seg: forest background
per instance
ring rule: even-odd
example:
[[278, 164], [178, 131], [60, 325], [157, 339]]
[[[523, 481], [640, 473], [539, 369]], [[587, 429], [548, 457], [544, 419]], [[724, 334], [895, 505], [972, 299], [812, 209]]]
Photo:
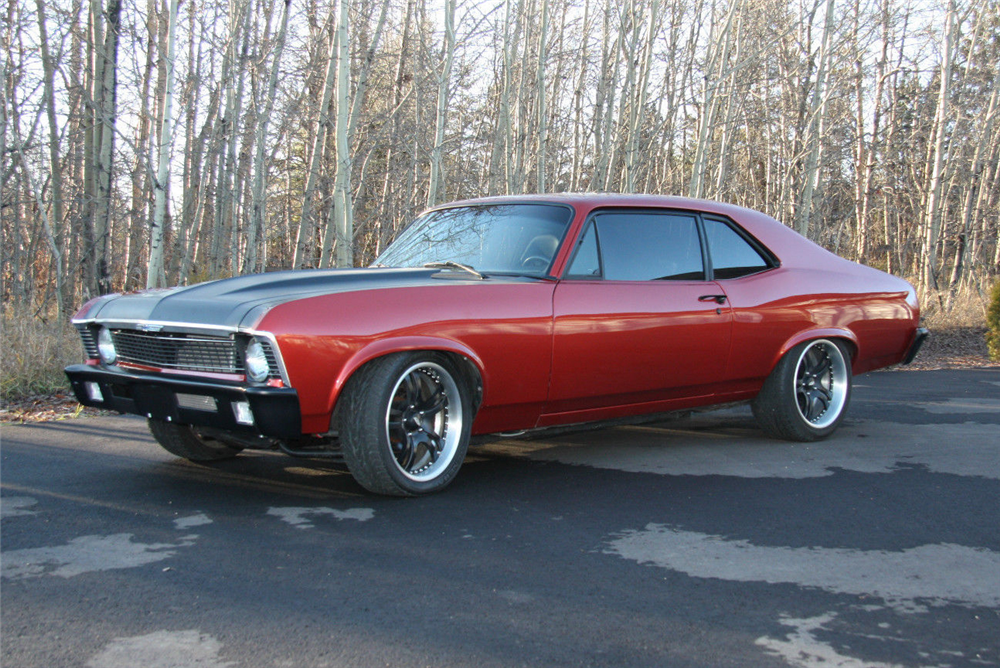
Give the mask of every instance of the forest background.
[[435, 203], [482, 195], [570, 191], [649, 192], [723, 200], [765, 211], [838, 254], [912, 279], [935, 308], [948, 312], [960, 294], [982, 297], [1000, 272], [1000, 3], [992, 0], [243, 0], [8, 0], [0, 28], [2, 163], [0, 170], [0, 274], [6, 337], [11, 319], [65, 320], [89, 296], [277, 269], [367, 265], [419, 211]]

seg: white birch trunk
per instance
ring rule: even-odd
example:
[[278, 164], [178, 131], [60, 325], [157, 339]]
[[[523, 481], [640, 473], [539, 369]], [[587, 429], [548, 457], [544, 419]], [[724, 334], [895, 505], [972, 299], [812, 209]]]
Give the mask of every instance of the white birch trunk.
[[944, 160], [946, 149], [947, 122], [949, 111], [950, 82], [952, 71], [953, 34], [955, 19], [955, 2], [951, 0], [948, 7], [942, 52], [942, 61], [940, 71], [940, 82], [933, 148], [933, 156], [927, 192], [925, 232], [922, 255], [923, 269], [922, 282], [926, 289], [937, 290], [937, 251], [943, 207]]
[[589, 144], [583, 124], [584, 104], [584, 95], [587, 81], [590, 21], [590, 0], [584, 0], [584, 11], [582, 29], [583, 40], [579, 62], [579, 66], [574, 93], [573, 155], [570, 190], [574, 192], [580, 189], [585, 153]]
[[29, 165], [24, 153], [24, 143], [20, 136], [18, 129], [18, 124], [15, 120], [11, 125], [22, 172], [36, 204], [46, 242], [49, 247], [57, 274], [57, 282], [55, 288], [58, 313], [62, 315], [64, 308], [62, 292], [62, 281], [61, 266], [62, 256], [54, 235], [50, 209], [46, 206], [37, 182], [33, 179]]
[[546, 193], [546, 175], [545, 171], [546, 159], [547, 128], [545, 75], [546, 67], [549, 12], [549, 0], [541, 0], [542, 4], [541, 24], [538, 49], [538, 59], [536, 71], [537, 116], [538, 130], [538, 140], [536, 168], [537, 193]]
[[311, 244], [315, 229], [315, 207], [313, 203], [328, 133], [333, 125], [333, 119], [330, 112], [333, 94], [336, 87], [337, 59], [337, 41], [335, 37], [331, 42], [327, 71], [318, 112], [318, 118], [312, 146], [311, 156], [304, 193], [300, 221], [292, 265], [293, 269], [302, 269], [307, 263], [307, 249]]
[[804, 186], [795, 225], [797, 231], [804, 236], [808, 236], [812, 206], [813, 195], [818, 185], [820, 173], [820, 161], [823, 142], [825, 112], [826, 108], [826, 76], [830, 58], [831, 46], [834, 29], [834, 0], [827, 0], [824, 30], [814, 91], [812, 98], [810, 114], [810, 131], [807, 136], [809, 148], [803, 174]]
[[709, 146], [714, 128], [718, 104], [717, 88], [723, 84], [725, 77], [724, 72], [729, 59], [732, 25], [736, 12], [741, 3], [734, 1], [730, 6], [725, 19], [725, 23], [713, 41], [713, 48], [706, 71], [703, 93], [700, 123], [693, 167], [688, 189], [688, 197], [699, 198], [704, 195], [704, 184], [708, 158]]
[[[42, 208], [39, 200], [40, 211], [45, 225], [45, 230], [53, 255], [56, 278], [55, 289], [58, 313], [63, 316], [64, 302], [63, 241], [61, 230], [64, 222], [63, 177], [59, 151], [59, 132], [55, 104], [53, 59], [49, 51], [44, 2], [40, 0], [36, 0], [44, 83], [44, 105], [49, 128], [49, 155], [50, 175], [52, 187], [51, 208], [47, 210]], [[27, 175], [28, 168], [22, 152], [20, 159]], [[18, 142], [19, 152], [23, 146]], [[40, 200], [40, 196], [36, 194], [36, 198]]]
[[450, 93], [450, 81], [455, 49], [455, 34], [454, 21], [456, 5], [456, 0], [446, 0], [444, 17], [445, 23], [442, 71], [438, 83], [438, 91], [435, 128], [435, 138], [430, 161], [430, 177], [428, 189], [427, 206], [431, 207], [435, 206], [438, 200], [438, 192], [442, 169], [442, 154], [447, 122], [447, 116]]
[[639, 90], [637, 98], [633, 98], [633, 107], [630, 117], [630, 121], [626, 167], [626, 192], [636, 192], [636, 177], [639, 166], [639, 137], [646, 105], [649, 85], [649, 78], [652, 65], [653, 49], [659, 23], [659, 0], [651, 0], [649, 19], [643, 55], [643, 60], [639, 76]]
[[950, 286], [953, 291], [958, 287], [965, 269], [965, 259], [970, 245], [969, 240], [973, 222], [985, 201], [988, 188], [983, 188], [981, 183], [983, 175], [988, 169], [985, 156], [989, 153], [989, 142], [993, 137], [993, 129], [998, 113], [998, 94], [1000, 94], [1000, 67], [998, 67], [994, 82], [989, 104], [979, 128], [980, 135], [972, 161], [972, 174], [966, 186], [966, 198], [963, 210], [963, 224], [959, 239]]
[[178, 0], [169, 0], [167, 34], [166, 66], [162, 121], [158, 147], [158, 162], [157, 177], [154, 183], [154, 212], [150, 237], [150, 252], [148, 264], [146, 288], [164, 287], [166, 283], [164, 268], [164, 229], [169, 188], [171, 151], [173, 142], [172, 113], [174, 90], [174, 74]]
[[262, 111], [258, 116], [258, 123], [255, 139], [256, 154], [254, 161], [254, 175], [252, 189], [251, 219], [247, 242], [247, 254], [242, 273], [256, 272], [261, 269], [258, 257], [258, 238], [263, 232], [265, 225], [266, 194], [265, 177], [269, 165], [265, 155], [268, 125], [273, 107], [281, 59], [285, 43], [291, 0], [285, 0], [285, 6], [281, 25], [276, 39], [266, 95]]
[[95, 120], [92, 146], [93, 172], [93, 227], [94, 245], [90, 259], [93, 267], [93, 278], [91, 288], [100, 294], [111, 290], [108, 254], [112, 208], [113, 163], [114, 151], [114, 130], [116, 115], [117, 60], [120, 26], [121, 0], [109, 0], [106, 12], [102, 13], [99, 3], [92, 3], [92, 10], [106, 17], [108, 23], [94, 16], [95, 37], [100, 36], [103, 25], [103, 44], [94, 45], [98, 52], [95, 56], [94, 103], [97, 116]]
[[[334, 182], [334, 211], [332, 225], [327, 228], [321, 259], [321, 267], [329, 267], [333, 261], [337, 267], [349, 267], [353, 265], [353, 215], [350, 188], [352, 162], [348, 144], [349, 114], [350, 71], [348, 31], [349, 25], [347, 0], [339, 0], [338, 10], [337, 51], [337, 116], [335, 133], [336, 155]], [[334, 245], [333, 232], [336, 236]]]

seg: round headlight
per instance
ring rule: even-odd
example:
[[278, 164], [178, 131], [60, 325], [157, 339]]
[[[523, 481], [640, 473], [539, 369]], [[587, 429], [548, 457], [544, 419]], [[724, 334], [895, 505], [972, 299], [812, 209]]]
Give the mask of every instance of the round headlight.
[[270, 369], [263, 345], [258, 340], [253, 339], [246, 348], [245, 357], [245, 366], [248, 378], [255, 382], [262, 382], [267, 379]]
[[106, 327], [101, 327], [98, 333], [97, 341], [99, 354], [102, 360], [105, 364], [114, 364], [117, 358], [114, 342], [110, 330]]

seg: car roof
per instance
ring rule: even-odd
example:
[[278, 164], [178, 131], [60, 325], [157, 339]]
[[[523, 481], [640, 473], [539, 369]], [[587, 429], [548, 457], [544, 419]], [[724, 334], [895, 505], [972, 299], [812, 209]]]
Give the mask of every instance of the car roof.
[[532, 194], [485, 197], [448, 202], [430, 210], [489, 204], [518, 203], [560, 204], [572, 206], [578, 214], [586, 215], [596, 209], [607, 207], [647, 207], [691, 210], [723, 216], [735, 221], [773, 253], [783, 265], [791, 264], [808, 266], [819, 263], [852, 264], [821, 247], [765, 213], [737, 205], [722, 202], [669, 195], [576, 192], [570, 193]]
[[763, 217], [781, 225], [769, 216], [758, 211], [729, 203], [669, 195], [575, 192], [569, 193], [533, 194], [496, 196], [468, 199], [446, 203], [434, 208], [442, 209], [460, 206], [512, 203], [549, 203], [570, 205], [584, 213], [603, 207], [646, 207], [688, 209], [731, 217], [742, 222], [748, 218]]

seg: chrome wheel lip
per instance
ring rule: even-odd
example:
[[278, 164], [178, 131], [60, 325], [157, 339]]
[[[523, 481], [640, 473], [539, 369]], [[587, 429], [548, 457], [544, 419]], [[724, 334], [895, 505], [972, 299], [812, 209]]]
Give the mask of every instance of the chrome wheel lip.
[[[390, 394], [384, 420], [387, 445], [390, 457], [398, 472], [410, 481], [421, 483], [433, 481], [448, 469], [457, 454], [463, 430], [464, 413], [461, 392], [451, 373], [439, 364], [422, 360], [410, 366], [401, 373]], [[407, 399], [407, 392], [412, 392], [415, 386], [422, 392], [431, 387], [430, 400], [443, 391], [444, 398], [439, 408], [419, 406]], [[436, 440], [438, 444], [436, 456], [431, 452], [427, 444]], [[434, 410], [419, 410], [427, 407]], [[412, 382], [418, 385], [406, 385]]]
[[[811, 342], [803, 350], [796, 361], [794, 378], [792, 379], [796, 410], [803, 421], [811, 427], [819, 430], [831, 427], [838, 419], [846, 406], [850, 370], [839, 346], [831, 340], [820, 339]], [[812, 399], [828, 400], [825, 408], [818, 412], [810, 406]], [[823, 356], [818, 362], [809, 355], [818, 352]]]

